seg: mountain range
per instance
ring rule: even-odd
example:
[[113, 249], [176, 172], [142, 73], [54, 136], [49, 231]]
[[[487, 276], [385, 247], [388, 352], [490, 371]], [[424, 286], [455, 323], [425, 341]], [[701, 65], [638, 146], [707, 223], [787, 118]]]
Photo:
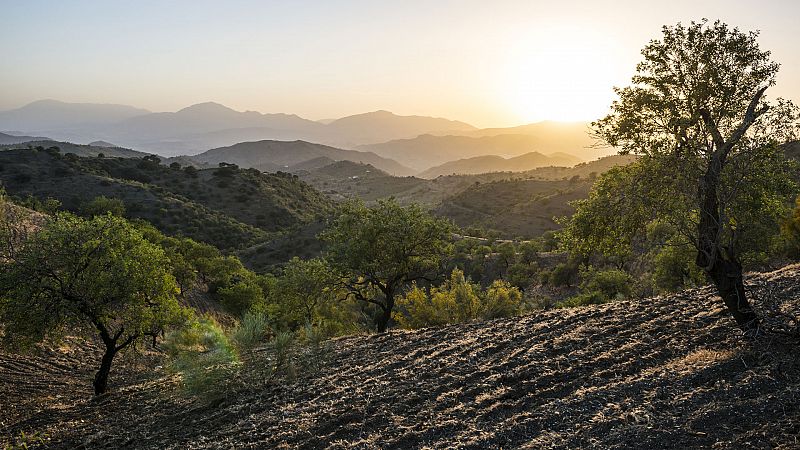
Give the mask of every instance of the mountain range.
[[125, 105], [69, 103], [52, 100], [41, 100], [11, 111], [0, 112], [0, 130], [12, 135], [45, 136], [52, 140], [85, 143], [104, 141], [118, 146], [166, 156], [195, 155], [207, 150], [232, 146], [241, 142], [272, 141], [304, 141], [349, 150], [371, 151], [385, 158], [393, 159], [417, 172], [451, 161], [475, 156], [492, 155], [512, 157], [535, 151], [542, 153], [566, 152], [585, 160], [594, 159], [604, 153], [588, 147], [591, 143], [584, 124], [564, 124], [545, 122], [509, 128], [480, 129], [463, 122], [434, 117], [397, 115], [383, 110], [322, 121], [313, 121], [291, 114], [265, 114], [253, 111], [237, 111], [217, 103], [209, 102], [193, 105], [174, 112], [153, 112]]
[[537, 152], [530, 152], [522, 155], [510, 158], [505, 158], [495, 155], [478, 156], [449, 162], [428, 169], [418, 174], [417, 177], [431, 179], [444, 175], [461, 174], [474, 174], [496, 172], [520, 172], [548, 166], [571, 167], [583, 161], [572, 155], [563, 153], [555, 153], [547, 155]]
[[346, 117], [324, 123], [306, 119], [290, 114], [264, 114], [253, 111], [240, 112], [214, 102], [196, 104], [175, 112], [156, 112], [120, 105], [66, 103], [53, 100], [42, 100], [10, 111], [0, 112], [0, 130], [13, 130], [27, 134], [43, 134], [53, 139], [74, 142], [109, 141], [121, 146], [163, 155], [194, 154], [213, 148], [227, 146], [246, 141], [271, 140], [303, 140], [346, 148], [396, 139], [413, 137], [426, 133], [458, 133], [477, 131], [475, 127], [462, 122], [422, 116], [400, 116], [387, 111], [378, 111]]
[[215, 166], [222, 162], [236, 164], [244, 168], [255, 168], [261, 171], [267, 172], [307, 170], [325, 166], [337, 161], [349, 161], [371, 165], [393, 175], [400, 176], [412, 175], [415, 171], [389, 159], [385, 158], [373, 153], [339, 149], [334, 147], [302, 141], [284, 141], [264, 140], [253, 142], [245, 142], [226, 147], [212, 149], [197, 155], [182, 157], [185, 161], [195, 162], [201, 165], [211, 165]]
[[[385, 157], [391, 158], [406, 166], [422, 171], [434, 166], [466, 158], [489, 155], [513, 157], [532, 152], [547, 153], [561, 152], [576, 155], [587, 155], [586, 148], [590, 143], [589, 137], [573, 138], [574, 143], [566, 144], [559, 138], [549, 139], [537, 135], [515, 134], [503, 134], [488, 136], [469, 136], [457, 135], [438, 136], [427, 134], [413, 138], [396, 140], [383, 143], [358, 146], [357, 150], [370, 151]], [[582, 159], [596, 159], [596, 157], [584, 157]]]

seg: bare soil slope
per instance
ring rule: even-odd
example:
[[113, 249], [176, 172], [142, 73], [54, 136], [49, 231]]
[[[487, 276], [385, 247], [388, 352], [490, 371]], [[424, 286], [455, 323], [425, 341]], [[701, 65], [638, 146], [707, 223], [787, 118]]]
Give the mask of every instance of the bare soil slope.
[[[0, 355], [0, 437], [35, 431], [49, 434], [52, 448], [654, 448], [800, 448], [800, 351], [797, 338], [771, 332], [751, 340], [740, 335], [710, 288], [702, 288], [671, 296], [567, 310], [555, 310], [520, 318], [407, 332], [345, 338], [333, 341], [330, 356], [318, 372], [303, 374], [292, 385], [258, 381], [212, 403], [187, 398], [174, 391], [175, 380], [145, 361], [123, 363], [114, 393], [91, 401], [86, 358], [52, 352], [39, 358]], [[800, 316], [800, 266], [790, 266], [775, 272], [748, 276], [748, 287], [769, 328], [791, 325], [786, 315]]]

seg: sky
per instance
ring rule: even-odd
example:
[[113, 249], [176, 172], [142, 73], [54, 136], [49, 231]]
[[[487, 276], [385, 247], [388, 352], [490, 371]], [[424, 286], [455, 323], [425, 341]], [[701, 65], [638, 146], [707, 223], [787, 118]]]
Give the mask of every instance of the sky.
[[63, 101], [127, 104], [155, 111], [174, 111], [197, 102], [216, 101], [238, 110], [293, 113], [316, 121], [382, 109], [405, 115], [417, 114], [462, 120], [481, 127], [510, 126], [543, 120], [580, 121], [601, 118], [614, 98], [612, 87], [628, 85], [645, 43], [660, 36], [661, 26], [705, 18], [718, 19], [744, 30], [761, 30], [760, 43], [782, 66], [777, 85], [767, 93], [800, 102], [799, 0], [649, 1], [645, 0], [453, 1], [444, 0], [360, 1], [256, 1], [242, 0], [140, 1], [0, 0], [0, 110], [12, 109], [46, 97]]

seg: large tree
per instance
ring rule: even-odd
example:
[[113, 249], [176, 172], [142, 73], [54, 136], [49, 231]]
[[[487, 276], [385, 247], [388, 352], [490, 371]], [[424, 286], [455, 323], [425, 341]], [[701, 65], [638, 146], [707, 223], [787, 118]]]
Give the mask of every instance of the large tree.
[[5, 337], [10, 344], [25, 345], [65, 333], [92, 332], [99, 337], [105, 349], [93, 384], [96, 395], [106, 391], [113, 359], [121, 351], [130, 347], [140, 339], [157, 334], [164, 326], [181, 321], [182, 311], [175, 297], [177, 285], [169, 270], [169, 261], [161, 248], [149, 242], [126, 220], [110, 215], [97, 216], [90, 220], [63, 213], [49, 220], [42, 229], [32, 234], [20, 245], [6, 245], [0, 260], [0, 322], [5, 326]]
[[[631, 186], [630, 192], [619, 192], [616, 198], [605, 203], [608, 211], [626, 212], [620, 205], [631, 204], [631, 199], [641, 200], [639, 207], [649, 209], [650, 217], [668, 221], [694, 245], [697, 251], [696, 262], [714, 283], [731, 314], [743, 330], [757, 329], [760, 321], [747, 300], [742, 277], [742, 253], [759, 240], [764, 229], [775, 226], [775, 218], [785, 201], [788, 173], [779, 145], [793, 138], [797, 130], [797, 109], [789, 102], [781, 99], [769, 102], [764, 92], [775, 84], [779, 65], [770, 59], [770, 53], [759, 48], [756, 32], [743, 32], [718, 21], [712, 24], [704, 20], [688, 25], [664, 26], [662, 39], [651, 41], [642, 51], [643, 58], [629, 87], [614, 89], [620, 98], [612, 103], [611, 114], [591, 125], [601, 140], [625, 153], [642, 155], [636, 165], [617, 174], [617, 186]], [[624, 216], [605, 214], [607, 223], [624, 223]], [[640, 212], [634, 215], [638, 220], [646, 216]]]
[[426, 279], [431, 280], [441, 275], [443, 259], [451, 250], [451, 240], [452, 226], [448, 221], [434, 217], [416, 205], [402, 207], [394, 199], [379, 201], [375, 207], [366, 207], [362, 202], [349, 202], [343, 205], [332, 225], [321, 237], [328, 243], [327, 260], [343, 277], [343, 284], [349, 295], [361, 301], [373, 304], [380, 310], [374, 322], [378, 331], [383, 333], [387, 328], [394, 308], [395, 298], [404, 287], [415, 281]]

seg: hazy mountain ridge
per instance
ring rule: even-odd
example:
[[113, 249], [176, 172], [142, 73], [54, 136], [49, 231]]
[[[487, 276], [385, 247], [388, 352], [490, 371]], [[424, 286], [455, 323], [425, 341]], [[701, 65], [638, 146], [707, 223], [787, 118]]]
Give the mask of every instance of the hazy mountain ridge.
[[463, 122], [433, 117], [397, 115], [387, 111], [377, 111], [340, 118], [325, 123], [305, 119], [296, 115], [280, 113], [268, 114], [252, 111], [241, 112], [214, 102], [199, 103], [174, 112], [153, 112], [122, 105], [106, 105], [70, 103], [47, 100], [35, 102], [20, 108], [0, 113], [0, 130], [24, 130], [27, 134], [36, 131], [50, 131], [47, 135], [57, 140], [84, 141], [104, 140], [125, 146], [169, 156], [185, 153], [194, 154], [209, 149], [253, 140], [306, 140], [334, 146], [345, 147], [411, 137], [434, 132], [469, 132], [477, 129]]
[[[516, 156], [533, 151], [544, 153], [565, 152], [587, 160], [599, 154], [585, 148], [591, 141], [586, 134], [585, 125], [545, 123], [509, 128], [480, 129], [461, 121], [422, 116], [404, 116], [381, 110], [321, 122], [283, 113], [267, 114], [251, 111], [240, 112], [215, 102], [198, 103], [175, 112], [152, 112], [122, 105], [77, 104], [53, 101], [39, 101], [11, 111], [0, 112], [0, 130], [22, 130], [31, 135], [44, 134], [55, 140], [78, 142], [108, 141], [121, 146], [166, 156], [197, 154], [209, 149], [231, 146], [238, 143], [265, 140], [301, 140], [347, 149], [372, 151], [420, 171], [454, 160], [484, 155]], [[359, 147], [376, 145], [375, 149]]]
[[71, 153], [81, 157], [95, 157], [101, 154], [107, 157], [140, 158], [149, 155], [147, 153], [115, 146], [106, 146], [75, 144], [68, 142], [46, 140], [27, 141], [19, 144], [0, 145], [0, 151], [19, 149], [26, 149], [38, 147], [50, 148], [51, 147], [58, 147], [61, 154]]
[[495, 155], [480, 156], [452, 161], [426, 170], [418, 174], [417, 177], [431, 179], [442, 175], [463, 174], [475, 174], [497, 172], [522, 172], [546, 166], [571, 167], [583, 161], [576, 157], [561, 152], [547, 155], [537, 152], [532, 152], [510, 158], [505, 158]]
[[45, 137], [24, 136], [12, 135], [13, 134], [0, 133], [0, 145], [12, 145], [35, 141], [45, 141], [49, 139]]
[[427, 134], [409, 139], [395, 140], [379, 144], [359, 146], [355, 148], [364, 151], [372, 151], [382, 156], [394, 159], [403, 164], [421, 171], [456, 160], [488, 155], [494, 155], [506, 157], [514, 157], [533, 152], [546, 153], [568, 153], [575, 156], [581, 149], [558, 139], [550, 140], [537, 136], [521, 134], [503, 134], [479, 137], [450, 135], [444, 136], [436, 136]]
[[[320, 158], [326, 158], [333, 161], [345, 160], [370, 164], [392, 174], [403, 175], [408, 175], [415, 172], [390, 159], [382, 157], [373, 153], [342, 149], [298, 140], [289, 142], [284, 141], [265, 140], [253, 142], [245, 142], [226, 147], [209, 150], [200, 154], [186, 157], [190, 160], [213, 165], [223, 162], [236, 164], [242, 167], [252, 167], [262, 171], [291, 171], [293, 166], [298, 165], [298, 169], [307, 168], [307, 164], [312, 160]], [[322, 166], [327, 164], [316, 164]]]

